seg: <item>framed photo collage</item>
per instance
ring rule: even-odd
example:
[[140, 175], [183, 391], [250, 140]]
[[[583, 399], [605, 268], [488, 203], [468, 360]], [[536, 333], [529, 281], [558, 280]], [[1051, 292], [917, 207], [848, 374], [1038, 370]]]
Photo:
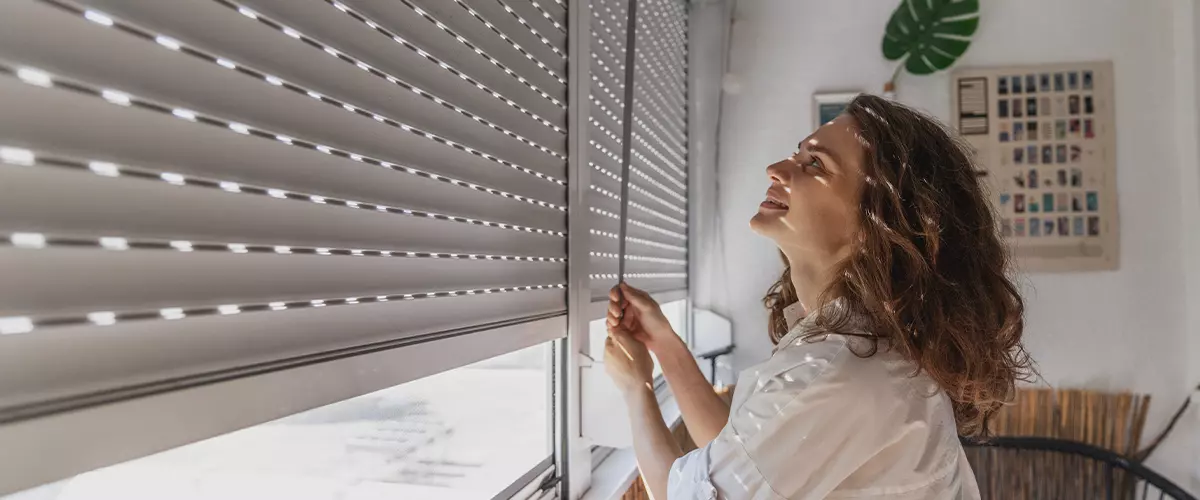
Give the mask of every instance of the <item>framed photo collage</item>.
[[1112, 62], [960, 69], [952, 73], [952, 121], [975, 150], [999, 218], [999, 232], [1010, 244], [1022, 270], [1033, 272], [1080, 271], [1115, 269], [1118, 265], [1118, 231], [1116, 189]]

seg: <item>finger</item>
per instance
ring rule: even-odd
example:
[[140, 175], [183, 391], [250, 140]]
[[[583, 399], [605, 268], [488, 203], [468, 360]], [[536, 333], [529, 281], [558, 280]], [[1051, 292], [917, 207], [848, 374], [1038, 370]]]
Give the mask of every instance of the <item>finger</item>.
[[630, 330], [636, 330], [639, 322], [636, 312], [636, 308], [630, 308], [626, 313], [623, 318], [620, 318], [619, 324], [624, 327]]
[[618, 289], [620, 285], [616, 285], [610, 289], [609, 297], [610, 301], [620, 302], [621, 297], [622, 292]]
[[624, 294], [625, 300], [639, 310], [647, 310], [656, 306], [657, 304], [649, 294], [641, 290], [621, 282], [620, 286]]
[[610, 327], [608, 331], [608, 338], [616, 339], [618, 340], [625, 339], [628, 341], [635, 341], [644, 343], [637, 335], [633, 329], [629, 329], [622, 326], [617, 326], [613, 327]]
[[609, 318], [616, 319], [621, 318], [622, 314], [622, 309], [620, 305], [614, 302], [610, 302], [607, 309], [607, 313]]

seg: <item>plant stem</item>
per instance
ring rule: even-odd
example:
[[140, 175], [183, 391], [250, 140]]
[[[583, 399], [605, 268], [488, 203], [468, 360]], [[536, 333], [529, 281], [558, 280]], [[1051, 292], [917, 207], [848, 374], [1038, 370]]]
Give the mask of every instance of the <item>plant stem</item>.
[[901, 72], [904, 67], [907, 58], [899, 61], [893, 73], [890, 83], [892, 83], [894, 89], [896, 81], [901, 73]]

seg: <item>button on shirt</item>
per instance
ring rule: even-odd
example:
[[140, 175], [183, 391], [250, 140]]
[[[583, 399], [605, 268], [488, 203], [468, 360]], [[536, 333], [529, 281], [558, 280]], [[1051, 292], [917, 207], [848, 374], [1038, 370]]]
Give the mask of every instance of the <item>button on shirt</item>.
[[678, 459], [670, 469], [668, 500], [819, 499], [823, 498], [934, 499], [978, 499], [976, 481], [959, 442], [950, 399], [925, 375], [912, 376], [915, 366], [896, 351], [881, 350], [865, 359], [851, 351], [865, 353], [870, 344], [860, 337], [824, 333], [805, 339], [818, 328], [810, 317], [797, 323], [779, 343], [770, 359], [739, 374], [728, 423], [711, 443]]

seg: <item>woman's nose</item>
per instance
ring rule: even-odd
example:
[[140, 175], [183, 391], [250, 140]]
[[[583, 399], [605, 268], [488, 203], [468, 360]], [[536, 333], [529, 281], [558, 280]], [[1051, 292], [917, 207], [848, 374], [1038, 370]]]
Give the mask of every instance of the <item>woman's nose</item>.
[[778, 183], [784, 185], [789, 184], [791, 171], [790, 167], [791, 163], [791, 159], [786, 159], [770, 165], [769, 165], [766, 170], [768, 176], [773, 183]]

